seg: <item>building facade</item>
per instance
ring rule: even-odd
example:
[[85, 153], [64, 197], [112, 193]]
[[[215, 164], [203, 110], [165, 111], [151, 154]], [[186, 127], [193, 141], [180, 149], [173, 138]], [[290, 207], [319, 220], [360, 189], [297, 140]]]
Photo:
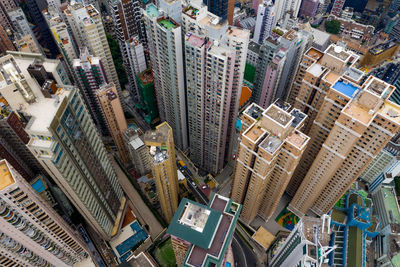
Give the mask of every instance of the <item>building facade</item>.
[[86, 245], [69, 226], [33, 189], [6, 160], [1, 160], [0, 165], [1, 173], [0, 178], [1, 182], [0, 193], [0, 221], [2, 225], [0, 233], [0, 260], [3, 266], [5, 260], [12, 261], [15, 265], [30, 266], [72, 266], [88, 257], [88, 250]]
[[127, 124], [122, 108], [115, 86], [112, 82], [99, 88], [95, 93], [97, 97], [98, 101], [108, 127], [110, 133], [118, 150], [119, 156], [123, 163], [129, 163], [129, 158], [127, 149], [123, 140], [123, 133], [127, 128]]
[[147, 147], [149, 147], [150, 155], [153, 159], [152, 168], [153, 176], [155, 180], [158, 196], [162, 211], [167, 222], [170, 222], [178, 206], [178, 177], [175, 153], [175, 149], [172, 128], [165, 122], [156, 127], [156, 131], [150, 131], [145, 133], [144, 140]]
[[154, 79], [155, 88], [157, 88], [156, 95], [159, 113], [161, 121], [165, 121], [172, 127], [176, 146], [182, 150], [186, 150], [188, 146], [188, 138], [187, 129], [185, 85], [181, 26], [175, 20], [170, 17], [162, 15], [161, 11], [154, 4], [149, 4], [143, 12], [144, 15], [151, 61]]
[[144, 136], [137, 131], [132, 128], [128, 128], [123, 134], [124, 141], [129, 153], [130, 159], [133, 165], [134, 170], [141, 176], [148, 174], [152, 171], [152, 159], [150, 156], [149, 151], [144, 142]]
[[305, 114], [296, 109], [289, 110], [291, 106], [279, 100], [265, 109], [253, 103], [245, 110], [242, 116], [242, 133], [240, 139], [234, 172], [232, 187], [231, 197], [234, 201], [242, 204], [243, 208], [241, 216], [242, 220], [249, 224], [257, 215], [261, 216], [264, 220], [268, 220], [274, 212], [309, 141], [309, 137], [300, 132], [305, 120]]
[[264, 40], [269, 37], [272, 32], [272, 30], [275, 26], [275, 7], [272, 2], [272, 1], [267, 0], [269, 1], [264, 1], [259, 5], [257, 13], [257, 17], [253, 40], [259, 44], [263, 44]]
[[101, 87], [109, 82], [106, 75], [102, 62], [101, 58], [92, 56], [86, 48], [82, 48], [79, 59], [74, 59], [72, 63], [75, 76], [79, 87], [84, 98], [85, 102], [96, 125], [103, 135], [108, 135], [110, 132], [108, 128], [102, 111], [100, 105], [96, 96], [96, 91]]
[[[90, 226], [96, 230], [102, 238], [107, 240], [118, 232], [119, 221], [125, 204], [125, 199], [122, 189], [118, 183], [117, 176], [96, 128], [88, 112], [83, 99], [77, 90], [70, 86], [65, 85], [53, 75], [57, 83], [46, 81], [41, 88], [37, 81], [28, 73], [27, 69], [35, 59], [25, 55], [21, 54], [14, 56], [8, 56], [1, 58], [2, 69], [4, 70], [3, 78], [6, 82], [5, 86], [0, 89], [3, 96], [12, 108], [17, 110], [30, 120], [24, 128], [30, 138], [27, 146], [42, 166], [66, 195]], [[56, 67], [59, 62], [54, 62], [52, 68], [57, 73]]]
[[[91, 5], [84, 6], [80, 3], [74, 3], [73, 5], [69, 5], [64, 11], [65, 16], [69, 24], [77, 46], [82, 49], [87, 46], [90, 54], [101, 59], [108, 81], [114, 83], [117, 89], [119, 98], [122, 97], [120, 84], [106, 36], [100, 13]], [[122, 101], [123, 108], [125, 108], [125, 102]]]
[[[364, 83], [361, 88], [345, 106], [340, 110], [336, 120], [332, 121], [333, 126], [313, 163], [308, 171], [294, 197], [289, 205], [289, 209], [300, 216], [304, 216], [310, 209], [318, 215], [327, 213], [356, 179], [385, 146], [400, 128], [399, 114], [400, 108], [388, 99], [395, 87], [371, 76]], [[321, 116], [323, 110], [317, 115]]]

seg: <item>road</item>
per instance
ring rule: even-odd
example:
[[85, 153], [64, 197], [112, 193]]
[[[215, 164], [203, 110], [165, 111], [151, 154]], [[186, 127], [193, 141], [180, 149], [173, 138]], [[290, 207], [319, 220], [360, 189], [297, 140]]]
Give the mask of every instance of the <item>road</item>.
[[133, 211], [135, 215], [141, 219], [141, 222], [145, 222], [149, 227], [149, 233], [153, 240], [163, 231], [163, 228], [146, 204], [144, 202], [139, 194], [133, 186], [126, 175], [121, 169], [119, 165], [115, 161], [112, 157], [112, 161], [118, 177], [119, 182], [125, 192], [133, 205]]
[[[235, 266], [242, 267], [257, 267], [257, 260], [255, 256], [251, 250], [243, 241], [235, 231], [233, 236], [232, 243], [232, 248], [235, 262]], [[198, 201], [202, 204], [207, 205], [209, 200], [204, 195], [198, 187], [192, 185], [192, 179], [189, 177], [187, 177], [189, 186]]]

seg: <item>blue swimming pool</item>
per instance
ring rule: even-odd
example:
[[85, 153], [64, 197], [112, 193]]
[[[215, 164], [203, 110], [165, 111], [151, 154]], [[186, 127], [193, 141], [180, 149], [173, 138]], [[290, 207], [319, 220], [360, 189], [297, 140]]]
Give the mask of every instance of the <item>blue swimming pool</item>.
[[337, 81], [333, 87], [333, 88], [345, 95], [351, 98], [353, 98], [358, 90], [358, 88], [349, 83], [346, 83], [342, 81]]

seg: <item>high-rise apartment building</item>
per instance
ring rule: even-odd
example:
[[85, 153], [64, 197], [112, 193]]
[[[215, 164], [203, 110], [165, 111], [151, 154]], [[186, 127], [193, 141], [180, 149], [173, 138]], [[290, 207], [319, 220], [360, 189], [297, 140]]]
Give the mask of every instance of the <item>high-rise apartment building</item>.
[[267, 266], [276, 267], [309, 266], [325, 266], [326, 262], [329, 258], [328, 254], [333, 251], [334, 247], [330, 247], [331, 243], [331, 219], [329, 215], [325, 215], [320, 218], [310, 217], [302, 218], [296, 225], [284, 242], [277, 251]]
[[275, 7], [271, 0], [264, 0], [258, 7], [256, 23], [253, 40], [259, 44], [263, 44], [264, 40], [269, 37], [272, 32], [272, 30], [275, 26]]
[[289, 13], [292, 17], [297, 18], [300, 8], [300, 6], [302, 1], [294, 0], [278, 0], [273, 4], [275, 4], [275, 8], [276, 20], [278, 21], [284, 19], [286, 14]]
[[[100, 13], [91, 5], [84, 6], [80, 3], [76, 2], [68, 7], [64, 12], [72, 31], [75, 40], [78, 47], [82, 49], [86, 46], [92, 56], [98, 57], [102, 61], [103, 67], [109, 82], [113, 82], [117, 88], [118, 96], [122, 98], [121, 90], [121, 86], [119, 82], [117, 74], [105, 33], [104, 27], [102, 22]], [[123, 108], [126, 102], [122, 101]]]
[[[308, 50], [303, 59], [298, 72], [295, 78], [296, 82], [293, 86], [291, 98], [295, 100], [294, 107], [299, 109], [308, 116], [304, 128], [304, 132], [309, 135], [311, 139], [310, 144], [307, 148], [297, 168], [287, 189], [288, 195], [294, 195], [311, 166], [313, 162], [334, 125], [334, 123], [339, 115], [341, 110], [354, 96], [359, 89], [359, 84], [363, 76], [363, 72], [353, 68], [353, 64], [357, 61], [358, 56], [335, 45], [330, 45], [324, 53], [312, 48]], [[299, 90], [296, 96], [292, 95]]]
[[38, 27], [42, 38], [42, 43], [41, 41], [42, 46], [43, 46], [48, 49], [48, 53], [47, 51], [46, 54], [50, 54], [52, 58], [56, 58], [60, 52], [46, 21], [38, 4], [35, 0], [27, 0], [26, 2], [27, 10], [29, 13], [33, 21]]
[[177, 265], [180, 267], [199, 266], [231, 266], [234, 264], [232, 258], [226, 255], [231, 251], [231, 243], [237, 221], [242, 207], [240, 204], [234, 202], [230, 199], [214, 193], [207, 206], [191, 201], [185, 198], [181, 201], [177, 210], [168, 228], [167, 233], [171, 235], [171, 240], [175, 255]]
[[149, 124], [153, 124], [159, 119], [159, 114], [157, 106], [157, 102], [154, 85], [154, 80], [153, 73], [151, 67], [142, 72], [137, 75], [137, 81], [139, 94], [140, 98], [138, 107], [140, 107], [140, 110], [145, 114], [144, 119]]
[[111, 162], [104, 146], [86, 107], [83, 99], [77, 90], [70, 86], [64, 85], [57, 77], [59, 61], [47, 61], [45, 66], [54, 72], [53, 76], [57, 83], [52, 80], [46, 80], [42, 86], [29, 74], [28, 69], [35, 60], [35, 55], [29, 55], [14, 52], [15, 56], [11, 55], [1, 58], [0, 65], [3, 83], [0, 92], [7, 101], [12, 109], [16, 110], [29, 120], [25, 128], [30, 138], [28, 147], [42, 166], [66, 195], [75, 207], [85, 219], [89, 226], [96, 230], [101, 238], [108, 239], [117, 233], [124, 205], [126, 201]]
[[152, 169], [152, 164], [153, 160], [150, 156], [149, 151], [144, 142], [144, 136], [140, 135], [138, 131], [132, 128], [128, 128], [123, 134], [123, 138], [126, 146], [129, 152], [129, 155], [135, 171], [141, 176], [150, 173]]
[[152, 166], [153, 178], [154, 176], [158, 196], [162, 211], [167, 222], [170, 222], [178, 206], [178, 177], [175, 153], [175, 149], [172, 128], [165, 122], [156, 127], [156, 131], [149, 131], [145, 133], [144, 139], [146, 146], [149, 146], [150, 154], [153, 160]]
[[[328, 212], [350, 186], [361, 174], [370, 163], [400, 129], [400, 107], [388, 99], [395, 88], [371, 75], [357, 92], [347, 91], [348, 87], [345, 83], [339, 81], [335, 86], [341, 93], [351, 95], [352, 99], [346, 103], [344, 107], [340, 108], [338, 114], [333, 114], [323, 106], [318, 115], [330, 119], [329, 124], [331, 129], [317, 156], [308, 171], [289, 206], [292, 211], [300, 216], [304, 216], [310, 209], [316, 214], [321, 215]], [[334, 102], [328, 105], [341, 105]]]
[[207, 6], [208, 11], [217, 16], [220, 17], [223, 21], [228, 20], [229, 25], [232, 25], [233, 23], [234, 8], [235, 2], [234, 0], [203, 0], [203, 4]]
[[90, 111], [90, 114], [103, 135], [109, 135], [109, 130], [105, 121], [104, 116], [99, 104], [98, 100], [96, 96], [96, 92], [99, 88], [108, 83], [108, 78], [105, 73], [101, 58], [90, 55], [87, 49], [83, 48], [79, 59], [73, 59], [73, 67], [76, 79], [77, 79], [78, 85], [84, 98], [86, 104]]
[[[114, 0], [110, 2], [111, 15], [113, 19], [115, 29], [115, 33], [118, 40], [129, 82], [129, 89], [133, 98], [138, 100], [138, 92], [136, 80], [136, 75], [143, 71], [147, 68], [145, 55], [144, 52], [144, 48], [147, 44], [146, 34], [143, 22], [143, 15], [141, 11], [141, 4], [139, 0]], [[142, 65], [143, 63], [145, 66], [138, 70], [138, 65]], [[139, 61], [139, 64], [131, 61], [131, 60]]]
[[74, 76], [73, 65], [73, 60], [79, 57], [79, 50], [76, 45], [69, 28], [57, 10], [51, 7], [42, 13], [45, 17], [51, 31], [56, 42], [63, 57], [72, 76]]
[[253, 103], [245, 110], [242, 116], [242, 131], [234, 173], [231, 196], [234, 201], [242, 204], [243, 208], [241, 216], [242, 220], [249, 223], [258, 215], [267, 221], [275, 210], [309, 141], [309, 137], [300, 132], [305, 120], [305, 114], [296, 109], [290, 109], [290, 105], [278, 100], [275, 103], [264, 109]]
[[[43, 200], [12, 166], [8, 164], [6, 160], [0, 160], [0, 221], [2, 226], [0, 232], [0, 261], [3, 266], [71, 266], [84, 260], [88, 257], [88, 250], [85, 243], [55, 211]], [[7, 261], [14, 264], [7, 265]]]
[[334, 2], [330, 13], [336, 16], [336, 17], [340, 17], [341, 15], [342, 10], [345, 3], [345, 0], [334, 0]]
[[256, 75], [252, 97], [252, 100], [264, 108], [268, 107], [273, 102], [277, 99], [287, 99], [290, 94], [289, 88], [290, 89], [295, 79], [295, 75], [298, 71], [303, 53], [311, 46], [312, 40], [312, 34], [304, 30], [297, 31], [292, 28], [280, 37], [275, 36], [267, 39], [260, 48], [260, 57], [261, 59], [256, 69]]
[[[8, 10], [8, 15], [13, 24], [15, 31], [14, 35], [15, 37], [15, 41], [17, 45], [17, 49], [20, 51], [25, 50], [25, 52], [37, 53], [41, 53], [43, 52], [39, 43], [33, 33], [30, 27], [26, 17], [21, 8], [15, 8], [9, 11]], [[24, 45], [27, 47], [25, 49]]]
[[0, 158], [5, 159], [17, 170], [20, 175], [29, 182], [34, 179], [37, 174], [44, 172], [42, 167], [26, 146], [30, 140], [29, 135], [25, 132], [23, 123], [17, 113], [11, 110], [3, 97], [1, 101], [2, 104], [0, 108]]
[[182, 17], [182, 24], [185, 34], [184, 42], [188, 116], [188, 121], [190, 156], [191, 160], [200, 167], [214, 174], [219, 172], [232, 157], [233, 143], [236, 118], [238, 113], [240, 96], [247, 53], [250, 33], [248, 31], [228, 26], [227, 22], [207, 11], [205, 7], [199, 6], [192, 2], [183, 8]]
[[119, 156], [123, 163], [128, 163], [129, 159], [128, 152], [123, 140], [123, 133], [127, 128], [127, 124], [117, 92], [114, 84], [110, 83], [102, 86], [95, 93], [98, 99], [98, 101], [108, 127], [110, 133], [118, 150]]
[[188, 143], [187, 125], [186, 116], [186, 102], [182, 40], [181, 26], [172, 18], [162, 13], [154, 4], [148, 4], [143, 12], [144, 16], [152, 67], [153, 71], [155, 88], [157, 88], [156, 93], [158, 108], [161, 120], [167, 122], [172, 127], [176, 146], [182, 150], [186, 150]]

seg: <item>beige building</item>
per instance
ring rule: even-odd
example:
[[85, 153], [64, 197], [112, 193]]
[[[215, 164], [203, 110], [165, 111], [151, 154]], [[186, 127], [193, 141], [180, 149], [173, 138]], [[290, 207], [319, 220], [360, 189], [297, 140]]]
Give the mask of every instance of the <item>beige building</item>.
[[[290, 204], [289, 209], [299, 216], [303, 216], [310, 210], [320, 216], [329, 212], [342, 195], [360, 175], [385, 146], [400, 128], [400, 107], [388, 99], [395, 87], [384, 82], [374, 77], [370, 76], [361, 87], [353, 92], [347, 83], [335, 84], [335, 86], [341, 94], [348, 94], [353, 96], [341, 109], [336, 120], [330, 120], [331, 129], [327, 137]], [[330, 117], [321, 109], [317, 117], [326, 117], [327, 121]]]
[[241, 213], [241, 217], [245, 222], [249, 223], [258, 215], [267, 221], [275, 210], [296, 167], [309, 141], [309, 137], [300, 132], [306, 118], [305, 114], [296, 109], [290, 109], [290, 105], [278, 100], [265, 110], [259, 106], [253, 103], [244, 111], [242, 118], [242, 131], [240, 143], [238, 147], [238, 154], [235, 167], [231, 197], [234, 201], [242, 204], [243, 208]]
[[88, 249], [85, 243], [69, 226], [34, 190], [16, 170], [10, 166], [5, 159], [0, 162], [0, 222], [1, 226], [0, 233], [0, 266], [72, 266], [82, 261], [90, 261], [88, 258]]
[[359, 57], [337, 45], [331, 45], [323, 52], [310, 48], [304, 56], [297, 74], [290, 99], [294, 103], [294, 107], [302, 111], [308, 116], [305, 123], [304, 133], [308, 134], [311, 139], [297, 168], [286, 190], [289, 195], [293, 196], [307, 173], [333, 126], [340, 113], [340, 111], [354, 96], [360, 90], [359, 85], [364, 73], [352, 67]]
[[150, 150], [150, 154], [153, 159], [153, 163], [152, 170], [156, 185], [159, 200], [164, 216], [168, 223], [170, 222], [178, 206], [178, 178], [175, 151], [175, 147], [173, 139], [173, 133], [171, 127], [165, 122], [156, 127], [155, 131], [146, 132], [144, 139], [146, 146], [148, 146]]
[[110, 83], [105, 85], [101, 87], [96, 91], [96, 95], [101, 109], [108, 126], [108, 128], [116, 146], [117, 147], [120, 159], [125, 163], [129, 163], [129, 157], [127, 149], [124, 143], [123, 137], [123, 133], [127, 128], [127, 124], [116, 88], [114, 84]]

